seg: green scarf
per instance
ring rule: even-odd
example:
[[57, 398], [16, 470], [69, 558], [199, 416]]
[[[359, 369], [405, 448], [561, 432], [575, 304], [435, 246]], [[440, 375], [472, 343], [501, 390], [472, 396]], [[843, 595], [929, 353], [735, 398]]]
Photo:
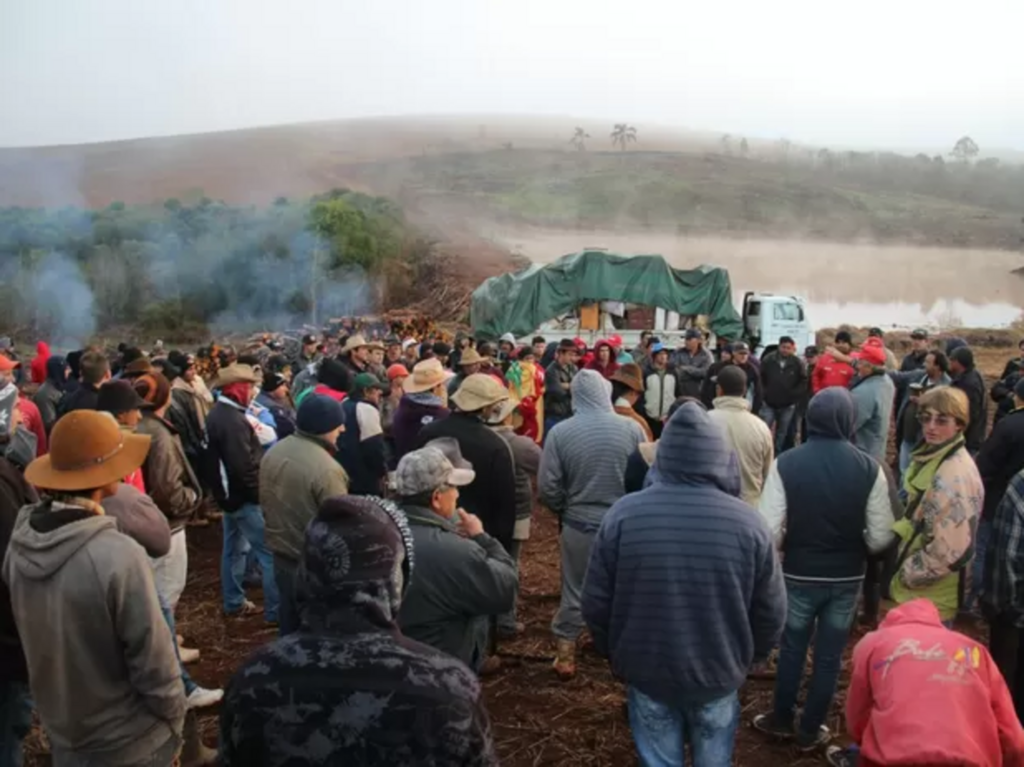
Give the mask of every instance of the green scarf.
[[903, 480], [903, 487], [907, 494], [907, 509], [905, 517], [909, 519], [923, 496], [931, 486], [936, 473], [943, 462], [953, 453], [965, 444], [963, 433], [958, 433], [953, 439], [938, 445], [931, 445], [924, 442], [911, 453], [911, 459]]

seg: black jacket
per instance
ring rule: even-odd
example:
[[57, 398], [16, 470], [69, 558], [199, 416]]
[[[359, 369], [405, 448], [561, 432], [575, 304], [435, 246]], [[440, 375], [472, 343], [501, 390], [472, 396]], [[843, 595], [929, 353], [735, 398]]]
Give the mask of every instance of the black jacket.
[[440, 437], [453, 437], [458, 441], [462, 457], [471, 464], [476, 474], [474, 482], [460, 490], [460, 506], [480, 518], [487, 533], [497, 540], [507, 551], [511, 544], [516, 518], [516, 484], [513, 454], [507, 441], [483, 423], [476, 416], [454, 412], [449, 418], [426, 425], [418, 434], [416, 448], [422, 448], [427, 442]]
[[970, 408], [970, 422], [966, 430], [965, 436], [966, 446], [969, 452], [974, 456], [980, 448], [985, 436], [987, 417], [985, 402], [986, 398], [986, 386], [983, 378], [977, 370], [973, 368], [953, 379], [952, 386], [962, 390], [967, 396]]
[[485, 659], [489, 616], [504, 613], [514, 606], [518, 584], [516, 563], [497, 541], [485, 533], [470, 539], [461, 537], [453, 524], [442, 519], [428, 509], [406, 506], [406, 513], [413, 537], [417, 571], [401, 604], [399, 623], [404, 635], [445, 652], [477, 671]]
[[[762, 383], [758, 367], [748, 360], [745, 365], [739, 366], [747, 375], [748, 389], [748, 399], [751, 403], [751, 412], [755, 415], [759, 414], [764, 401]], [[737, 364], [732, 361], [720, 361], [715, 363], [709, 368], [701, 389], [701, 400], [707, 409], [711, 409], [716, 395], [717, 376], [720, 370], [726, 366]]]
[[236, 512], [245, 504], [259, 505], [259, 468], [263, 453], [255, 430], [248, 422], [245, 412], [238, 407], [219, 400], [209, 414], [206, 425], [211, 463], [216, 466], [222, 465], [227, 478], [227, 490], [223, 481], [213, 482], [213, 496], [225, 512]]
[[97, 410], [99, 389], [91, 384], [82, 383], [79, 387], [66, 393], [58, 406], [57, 411], [58, 418], [70, 412], [77, 410]]
[[1024, 468], [1024, 409], [1016, 409], [995, 425], [988, 439], [984, 442], [975, 459], [978, 470], [984, 484], [984, 500], [982, 514], [984, 519], [991, 521], [1012, 477]]
[[545, 418], [566, 418], [572, 415], [570, 383], [577, 372], [576, 366], [570, 365], [564, 368], [555, 362], [546, 368], [545, 373], [544, 410]]
[[808, 382], [806, 367], [803, 361], [795, 355], [784, 357], [776, 351], [763, 358], [761, 365], [761, 377], [764, 401], [769, 407], [782, 408], [799, 403], [807, 388]]
[[[36, 503], [38, 499], [34, 490], [24, 479], [21, 473], [6, 458], [0, 457], [0, 558], [6, 554], [17, 515], [23, 506]], [[12, 609], [9, 589], [5, 581], [0, 578], [0, 681], [28, 682], [28, 671]]]
[[361, 432], [357, 412], [359, 405], [376, 407], [354, 396], [346, 399], [342, 404], [346, 426], [338, 441], [337, 459], [344, 468], [349, 477], [349, 494], [383, 496], [384, 482], [387, 475], [387, 464], [383, 431], [365, 438]]

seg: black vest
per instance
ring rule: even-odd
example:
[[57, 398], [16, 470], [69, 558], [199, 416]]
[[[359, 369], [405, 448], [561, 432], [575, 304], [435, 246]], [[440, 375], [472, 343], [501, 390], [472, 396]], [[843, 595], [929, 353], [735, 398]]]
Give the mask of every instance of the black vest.
[[867, 502], [881, 469], [875, 460], [844, 440], [816, 437], [812, 435], [808, 442], [781, 455], [778, 460], [778, 470], [785, 489], [787, 509], [783, 570], [788, 577], [810, 580], [854, 580], [864, 576], [867, 551], [864, 541]]

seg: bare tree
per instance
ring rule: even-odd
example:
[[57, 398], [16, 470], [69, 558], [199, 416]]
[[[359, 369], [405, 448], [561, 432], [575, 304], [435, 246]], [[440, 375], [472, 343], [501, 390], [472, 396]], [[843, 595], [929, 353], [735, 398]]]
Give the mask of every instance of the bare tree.
[[723, 154], [732, 156], [732, 146], [731, 144], [732, 138], [730, 134], [723, 134], [719, 140], [720, 147]]
[[573, 135], [569, 142], [579, 151], [585, 151], [585, 141], [592, 137], [581, 127], [576, 127]]
[[746, 158], [749, 154], [749, 145], [747, 140], [745, 137], [740, 140], [739, 151], [741, 156]]
[[950, 155], [960, 162], [965, 164], [971, 162], [978, 155], [980, 150], [976, 142], [968, 136], [962, 136], [956, 143]]
[[615, 124], [613, 131], [610, 135], [612, 140], [613, 146], [618, 146], [623, 151], [625, 151], [628, 143], [637, 141], [637, 129], [624, 123]]
[[780, 138], [776, 144], [777, 150], [783, 162], [788, 161], [790, 153], [792, 149], [792, 142], [786, 138]]

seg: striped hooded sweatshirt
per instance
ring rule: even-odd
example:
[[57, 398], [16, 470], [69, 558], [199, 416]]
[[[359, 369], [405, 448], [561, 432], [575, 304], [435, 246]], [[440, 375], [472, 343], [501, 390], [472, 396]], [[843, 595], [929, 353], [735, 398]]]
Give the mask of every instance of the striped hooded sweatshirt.
[[609, 508], [625, 494], [624, 479], [628, 458], [646, 438], [639, 424], [615, 413], [611, 401], [611, 385], [598, 371], [581, 370], [571, 383], [573, 416], [557, 424], [547, 435], [538, 476], [539, 495], [542, 502], [562, 518], [564, 524], [583, 532], [595, 532]]
[[657, 701], [674, 706], [709, 702], [736, 691], [743, 684], [751, 662], [767, 658], [782, 632], [786, 616], [786, 591], [769, 529], [762, 518], [741, 500], [738, 462], [720, 430], [697, 403], [688, 403], [679, 408], [664, 428], [646, 489], [621, 498], [605, 517], [593, 545], [581, 601], [581, 610], [599, 651], [609, 657], [615, 675]]

